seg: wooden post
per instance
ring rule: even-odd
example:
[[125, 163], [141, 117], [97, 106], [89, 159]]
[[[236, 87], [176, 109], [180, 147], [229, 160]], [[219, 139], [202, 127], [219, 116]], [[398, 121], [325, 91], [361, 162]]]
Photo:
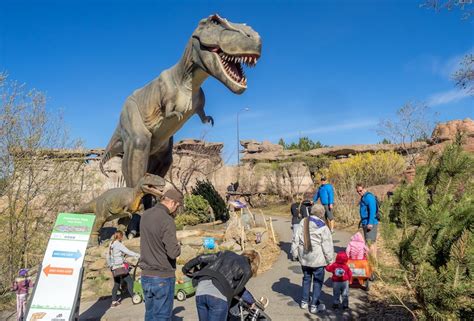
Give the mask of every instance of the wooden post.
[[275, 244], [276, 244], [276, 239], [273, 226], [272, 222], [272, 218], [270, 217], [269, 216], [271, 230], [273, 239]]
[[259, 210], [262, 216], [265, 226], [265, 227], [268, 232], [268, 225], [267, 227], [266, 217], [264, 215], [262, 210]]
[[245, 249], [245, 229], [243, 224], [241, 224], [242, 228], [241, 243], [242, 251], [246, 250]]
[[255, 217], [252, 212], [251, 212], [249, 207], [247, 207], [247, 209], [249, 213], [253, 223], [253, 226], [256, 227], [256, 222]]

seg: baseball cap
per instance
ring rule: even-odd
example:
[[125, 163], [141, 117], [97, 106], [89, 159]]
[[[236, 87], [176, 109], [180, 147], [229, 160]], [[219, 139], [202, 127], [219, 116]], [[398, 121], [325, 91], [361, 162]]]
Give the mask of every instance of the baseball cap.
[[173, 188], [171, 188], [166, 191], [163, 196], [167, 198], [175, 201], [182, 205], [183, 203], [183, 196], [180, 192]]

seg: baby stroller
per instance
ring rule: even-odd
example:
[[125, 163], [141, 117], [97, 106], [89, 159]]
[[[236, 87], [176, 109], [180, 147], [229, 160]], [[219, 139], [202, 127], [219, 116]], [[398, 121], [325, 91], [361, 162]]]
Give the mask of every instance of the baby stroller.
[[[192, 284], [192, 280], [188, 277], [184, 277], [184, 278], [180, 280], [176, 280], [175, 286], [174, 295], [178, 301], [184, 301], [189, 296], [193, 295], [196, 291]], [[138, 261], [137, 264], [133, 266], [132, 278], [134, 282], [133, 289], [135, 294], [132, 298], [133, 304], [140, 304], [144, 299], [144, 293], [140, 277], [137, 278], [136, 275], [138, 265]]]
[[263, 299], [263, 297], [260, 301], [256, 300], [254, 305], [250, 305], [241, 298], [232, 300], [233, 304], [230, 309], [228, 315], [228, 321], [272, 321], [268, 314], [264, 312], [266, 305], [268, 305], [268, 299], [266, 299], [266, 304]]
[[349, 259], [347, 263], [352, 272], [352, 278], [350, 281], [351, 286], [356, 279], [359, 285], [363, 286], [366, 291], [369, 291], [370, 287], [370, 281], [374, 280], [373, 272], [369, 262], [367, 258], [362, 259]]

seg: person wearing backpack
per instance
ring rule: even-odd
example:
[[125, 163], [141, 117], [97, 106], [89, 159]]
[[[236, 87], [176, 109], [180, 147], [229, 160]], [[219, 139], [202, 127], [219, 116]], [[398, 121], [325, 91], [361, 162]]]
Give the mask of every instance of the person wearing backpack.
[[376, 259], [376, 245], [377, 231], [380, 218], [378, 211], [378, 203], [377, 199], [375, 195], [367, 191], [364, 185], [359, 182], [356, 186], [356, 191], [361, 197], [359, 204], [360, 210], [360, 223], [362, 227], [364, 235], [365, 240], [369, 248], [369, 252], [372, 257]]

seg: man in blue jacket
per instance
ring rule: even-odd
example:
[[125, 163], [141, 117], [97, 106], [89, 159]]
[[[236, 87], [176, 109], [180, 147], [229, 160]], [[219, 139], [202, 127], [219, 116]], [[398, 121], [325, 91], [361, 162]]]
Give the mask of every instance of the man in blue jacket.
[[326, 178], [322, 176], [321, 180], [321, 184], [313, 198], [313, 203], [317, 203], [318, 199], [320, 199], [321, 203], [324, 207], [325, 211], [325, 217], [326, 223], [330, 229], [331, 233], [334, 233], [334, 218], [333, 214], [334, 196], [334, 190], [332, 185], [328, 183]]
[[363, 184], [360, 183], [356, 185], [356, 191], [361, 197], [359, 204], [360, 208], [360, 213], [361, 223], [363, 230], [365, 240], [369, 247], [369, 252], [375, 259], [376, 255], [376, 243], [378, 222], [377, 217], [377, 202], [375, 196], [371, 193], [367, 191]]

